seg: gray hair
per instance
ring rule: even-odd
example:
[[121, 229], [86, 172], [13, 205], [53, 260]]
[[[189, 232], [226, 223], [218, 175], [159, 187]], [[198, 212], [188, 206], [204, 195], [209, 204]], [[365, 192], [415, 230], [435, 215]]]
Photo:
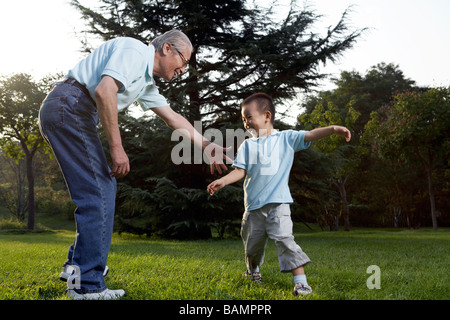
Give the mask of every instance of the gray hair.
[[178, 30], [174, 29], [169, 31], [168, 31], [161, 35], [154, 38], [151, 43], [155, 48], [156, 51], [161, 51], [163, 47], [164, 43], [169, 43], [175, 47], [180, 52], [186, 45], [192, 53], [193, 47], [191, 42], [187, 36], [182, 32]]

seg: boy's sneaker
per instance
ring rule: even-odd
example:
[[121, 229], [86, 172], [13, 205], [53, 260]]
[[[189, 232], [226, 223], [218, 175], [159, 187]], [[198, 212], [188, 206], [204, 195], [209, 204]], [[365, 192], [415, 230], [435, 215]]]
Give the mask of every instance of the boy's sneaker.
[[86, 293], [84, 294], [76, 292], [77, 291], [73, 289], [69, 289], [67, 290], [68, 294], [68, 297], [74, 300], [115, 300], [119, 299], [124, 296], [125, 296], [125, 291], [121, 289], [117, 290], [115, 290], [105, 289], [104, 291], [97, 293]]
[[307, 295], [312, 293], [312, 291], [311, 287], [307, 285], [303, 285], [302, 283], [297, 283], [294, 288], [293, 294], [296, 295]]
[[260, 283], [262, 282], [262, 278], [260, 273], [258, 272], [251, 273], [249, 270], [245, 270], [247, 271], [244, 274], [244, 276], [255, 282]]
[[[63, 267], [63, 271], [60, 274], [60, 280], [67, 282], [67, 281], [71, 275], [75, 272], [75, 268], [71, 265], [66, 265]], [[108, 266], [106, 266], [104, 271], [103, 276], [105, 276], [108, 274], [109, 270]]]

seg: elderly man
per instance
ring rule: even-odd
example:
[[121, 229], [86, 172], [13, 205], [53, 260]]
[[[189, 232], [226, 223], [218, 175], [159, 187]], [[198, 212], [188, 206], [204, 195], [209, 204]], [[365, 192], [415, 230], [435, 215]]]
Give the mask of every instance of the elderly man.
[[[111, 290], [106, 287], [104, 276], [113, 229], [116, 188], [116, 179], [125, 176], [130, 170], [129, 160], [122, 144], [118, 124], [118, 111], [137, 101], [144, 110], [152, 109], [172, 129], [181, 129], [189, 134], [192, 142], [203, 149], [207, 146], [225, 153], [224, 149], [207, 141], [184, 117], [172, 110], [155, 85], [154, 75], [168, 81], [185, 72], [193, 49], [190, 41], [185, 34], [177, 30], [172, 30], [156, 38], [148, 46], [137, 40], [130, 38], [118, 38], [106, 42], [77, 64], [62, 81], [58, 82], [42, 104], [39, 116], [41, 133], [52, 148], [63, 174], [73, 201], [77, 206], [75, 217], [77, 230], [75, 240], [68, 253], [68, 259], [64, 265], [61, 277], [68, 280], [68, 296], [74, 299], [117, 299], [125, 294], [124, 290]], [[108, 141], [113, 168], [109, 168], [96, 127], [100, 121]], [[227, 170], [222, 161], [211, 161], [211, 173], [216, 168], [221, 174], [221, 168]]]

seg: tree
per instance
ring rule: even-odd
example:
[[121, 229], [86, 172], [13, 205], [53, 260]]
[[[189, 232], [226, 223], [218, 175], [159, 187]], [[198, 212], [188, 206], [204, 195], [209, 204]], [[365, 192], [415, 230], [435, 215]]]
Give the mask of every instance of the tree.
[[433, 172], [437, 166], [446, 165], [450, 152], [448, 140], [450, 136], [450, 88], [432, 88], [424, 92], [412, 91], [397, 95], [393, 104], [386, 109], [384, 114], [385, 118], [381, 118], [379, 114], [372, 114], [371, 127], [378, 151], [383, 158], [392, 159], [399, 159], [407, 163], [420, 162], [425, 172], [427, 179], [433, 229], [437, 231], [438, 225], [436, 211], [436, 207]]
[[120, 121], [122, 140], [129, 154], [130, 166], [134, 169], [118, 183], [117, 216], [116, 230], [120, 232], [129, 232], [173, 238], [198, 238], [211, 237], [211, 228], [217, 229], [219, 237], [223, 237], [228, 230], [243, 211], [243, 195], [242, 188], [231, 186], [217, 197], [210, 197], [205, 190], [205, 177], [202, 173], [202, 165], [181, 164], [177, 167], [172, 163], [170, 150], [174, 148], [178, 141], [171, 141], [171, 129], [161, 125], [162, 121], [154, 117], [143, 117], [136, 119], [121, 112]]
[[7, 156], [3, 155], [0, 150], [0, 204], [8, 209], [12, 215], [22, 222], [28, 209], [26, 190], [26, 172], [23, 159], [14, 160]]
[[[346, 144], [345, 140], [338, 136], [331, 136], [331, 137], [314, 142], [314, 147], [327, 155], [331, 157], [334, 174], [331, 178], [331, 180], [338, 190], [340, 196], [344, 219], [344, 225], [345, 231], [350, 231], [349, 208], [346, 187], [345, 187], [352, 165], [350, 165], [351, 160], [347, 158], [351, 156], [350, 146]], [[326, 110], [322, 104], [317, 105], [313, 111], [309, 114], [305, 114], [299, 117], [304, 129], [311, 130], [318, 127], [324, 127], [332, 125], [338, 125], [345, 126], [351, 130], [358, 117], [361, 115], [350, 106], [343, 107], [339, 108], [330, 102]]]
[[290, 188], [294, 201], [292, 208], [292, 212], [293, 220], [299, 220], [304, 222], [313, 221], [318, 223], [321, 227], [328, 227], [329, 230], [337, 230], [338, 224], [337, 215], [333, 213], [336, 206], [339, 202], [339, 196], [334, 188], [330, 187], [330, 179], [333, 175], [333, 168], [331, 159], [328, 156], [314, 148], [310, 148], [295, 154], [294, 161], [290, 176]]
[[[241, 127], [240, 104], [251, 93], [262, 91], [272, 96], [278, 104], [296, 97], [299, 91], [314, 87], [326, 75], [319, 72], [319, 65], [334, 61], [355, 43], [363, 30], [350, 31], [348, 27], [348, 11], [344, 12], [340, 21], [321, 34], [311, 31], [319, 16], [307, 9], [302, 10], [293, 2], [285, 18], [280, 21], [275, 18], [275, 6], [265, 9], [242, 0], [204, 0], [164, 0], [160, 1], [112, 0], [101, 0], [96, 8], [84, 6], [75, 0], [71, 4], [80, 11], [88, 26], [87, 32], [105, 40], [120, 36], [129, 36], [147, 43], [156, 36], [174, 28], [181, 30], [190, 38], [195, 49], [191, 56], [188, 74], [169, 83], [162, 82], [157, 78], [159, 90], [168, 100], [171, 106], [191, 121], [202, 121], [203, 130], [214, 128], [221, 130], [225, 135], [225, 129]], [[166, 136], [170, 136], [161, 121], [156, 121], [142, 131], [131, 130], [132, 125], [128, 124], [121, 130], [126, 136], [122, 141], [129, 154], [135, 173], [122, 182], [135, 188], [137, 197], [142, 189], [155, 195], [163, 187], [170, 187], [171, 183], [158, 184], [154, 178], [167, 178], [179, 188], [192, 189], [177, 200], [194, 203], [194, 189], [204, 192], [210, 178], [203, 166], [194, 164], [175, 166], [170, 161], [170, 147], [174, 144], [164, 138], [146, 141], [153, 144], [144, 146], [137, 142], [137, 133], [142, 137], [148, 135], [144, 131], [153, 129], [153, 125]], [[184, 214], [177, 215], [174, 222], [181, 222], [191, 216], [195, 218], [195, 212], [189, 213], [189, 206], [183, 205]], [[216, 208], [227, 208], [226, 199], [216, 198], [209, 203]], [[210, 214], [201, 218], [221, 222], [214, 215]], [[159, 165], [148, 165], [148, 158], [158, 161]], [[122, 203], [132, 203], [119, 194]], [[133, 194], [127, 187], [118, 190], [126, 190], [129, 197]], [[146, 150], [140, 156], [138, 150]]]
[[235, 121], [240, 119], [238, 107], [240, 101], [255, 91], [264, 91], [276, 100], [294, 98], [299, 89], [306, 89], [313, 86], [326, 75], [318, 72], [319, 63], [333, 62], [346, 50], [352, 47], [363, 30], [349, 31], [347, 26], [348, 12], [344, 12], [337, 25], [320, 35], [311, 31], [313, 24], [320, 18], [311, 11], [299, 9], [293, 0], [288, 16], [281, 22], [274, 19], [274, 8], [265, 9], [257, 7], [253, 8], [244, 0], [229, 0], [225, 1], [211, 0], [204, 1], [192, 0], [137, 1], [132, 0], [102, 0], [103, 5], [96, 10], [83, 6], [77, 1], [71, 1], [89, 24], [89, 33], [99, 36], [106, 40], [119, 36], [130, 36], [148, 43], [154, 36], [174, 28], [184, 31], [191, 40], [195, 48], [190, 60], [188, 77], [169, 83], [160, 83], [161, 92], [169, 99], [172, 106], [183, 111], [192, 120]]
[[[351, 207], [355, 211], [366, 208], [364, 214], [374, 214], [375, 210], [384, 211], [378, 207], [379, 195], [392, 186], [385, 182], [385, 186], [381, 187], [383, 182], [377, 179], [381, 176], [389, 176], [388, 170], [380, 164], [377, 156], [371, 153], [369, 144], [362, 140], [371, 112], [379, 110], [385, 105], [390, 104], [395, 94], [412, 88], [414, 81], [406, 78], [398, 66], [392, 64], [380, 63], [370, 68], [364, 75], [354, 71], [343, 71], [338, 78], [332, 79], [337, 88], [327, 91], [323, 91], [307, 97], [302, 106], [306, 110], [298, 119], [298, 128], [304, 129], [335, 124], [350, 126], [352, 133], [351, 148], [344, 147], [346, 153], [342, 153], [342, 145], [335, 150], [341, 150], [334, 158], [339, 162], [334, 165], [336, 174], [333, 179], [334, 185], [338, 188], [343, 206], [344, 216], [349, 216]], [[318, 143], [318, 150], [327, 153], [336, 148], [336, 141], [330, 140], [326, 140]], [[340, 173], [336, 170], [340, 165], [339, 160], [345, 160], [344, 170]], [[374, 178], [373, 169], [383, 170], [382, 174], [378, 171]], [[379, 182], [375, 191], [375, 180]], [[358, 220], [362, 222], [362, 216], [358, 215]], [[366, 216], [366, 221], [374, 218]], [[346, 201], [347, 195], [351, 199]], [[340, 159], [339, 154], [345, 158]]]
[[6, 77], [0, 79], [0, 145], [4, 154], [19, 162], [19, 159], [25, 159], [28, 187], [28, 229], [34, 230], [34, 186], [33, 159], [37, 151], [47, 147], [40, 133], [38, 123], [38, 114], [40, 105], [45, 97], [51, 77], [44, 78], [40, 83], [33, 82], [31, 75], [21, 73]]
[[305, 113], [311, 113], [314, 108], [319, 104], [326, 106], [330, 103], [339, 107], [346, 106], [350, 106], [361, 115], [353, 126], [353, 134], [352, 138], [353, 142], [358, 142], [363, 133], [365, 125], [370, 119], [371, 112], [379, 110], [382, 107], [391, 103], [396, 94], [411, 89], [415, 83], [414, 81], [405, 77], [399, 66], [391, 63], [387, 64], [383, 62], [371, 67], [364, 75], [354, 71], [345, 71], [341, 72], [339, 77], [332, 79], [337, 89], [321, 92], [314, 96], [308, 97], [303, 106], [305, 109]]

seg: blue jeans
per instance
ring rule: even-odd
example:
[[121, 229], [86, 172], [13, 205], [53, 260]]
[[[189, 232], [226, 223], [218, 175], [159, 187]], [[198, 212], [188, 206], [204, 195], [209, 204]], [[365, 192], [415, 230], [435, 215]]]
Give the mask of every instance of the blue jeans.
[[98, 120], [98, 113], [95, 105], [82, 90], [69, 84], [58, 83], [42, 103], [39, 115], [39, 122], [41, 133], [52, 149], [61, 169], [70, 193], [71, 198], [77, 207], [75, 211], [76, 233], [74, 244], [69, 248], [67, 264], [78, 266], [80, 273], [80, 288], [76, 288], [82, 293], [100, 292], [107, 288], [102, 274], [105, 268], [112, 238], [115, 207], [116, 187], [116, 179], [110, 176], [110, 171], [97, 130]]

